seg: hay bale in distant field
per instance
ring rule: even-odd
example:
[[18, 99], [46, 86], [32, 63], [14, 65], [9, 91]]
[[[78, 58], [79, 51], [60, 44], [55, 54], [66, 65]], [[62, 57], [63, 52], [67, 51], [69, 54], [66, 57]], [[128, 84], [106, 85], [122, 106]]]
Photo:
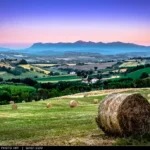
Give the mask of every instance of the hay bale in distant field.
[[78, 102], [74, 100], [71, 100], [69, 104], [70, 107], [72, 108], [77, 106], [78, 104]]
[[11, 104], [12, 104], [16, 103], [13, 101], [8, 102]]
[[111, 94], [106, 97], [100, 104], [98, 110], [98, 116], [96, 119], [97, 125], [98, 125], [100, 129], [102, 129], [105, 133], [113, 135], [118, 135], [122, 136], [126, 135], [143, 134], [147, 133], [150, 129], [150, 105], [148, 101], [144, 97], [139, 94], [123, 94], [119, 93], [121, 94]]
[[49, 103], [47, 104], [46, 105], [47, 108], [51, 108], [52, 106], [53, 105]]
[[32, 100], [32, 102], [35, 102], [35, 100]]
[[84, 98], [88, 97], [88, 94], [84, 94]]
[[23, 103], [27, 102], [23, 100], [22, 103]]
[[43, 99], [40, 99], [40, 101], [43, 101]]
[[12, 104], [12, 110], [17, 110], [18, 108], [18, 107], [16, 104]]
[[93, 102], [94, 104], [98, 104], [98, 99], [94, 99]]

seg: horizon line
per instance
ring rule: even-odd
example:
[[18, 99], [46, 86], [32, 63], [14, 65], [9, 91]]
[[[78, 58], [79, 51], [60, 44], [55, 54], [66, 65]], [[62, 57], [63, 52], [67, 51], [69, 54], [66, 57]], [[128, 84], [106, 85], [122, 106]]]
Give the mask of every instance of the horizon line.
[[149, 45], [147, 44], [148, 45], [144, 44], [141, 44], [133, 42], [129, 42], [117, 41], [106, 42], [100, 41], [96, 42], [98, 41], [93, 41], [89, 40], [91, 41], [81, 40], [75, 40], [77, 41], [63, 42], [60, 41], [56, 42], [36, 42], [36, 41], [31, 43], [19, 42], [14, 42], [8, 43], [8, 42], [6, 43], [2, 42], [4, 43], [0, 43], [0, 48], [6, 48], [11, 49], [12, 46], [12, 49], [16, 49], [14, 48], [18, 49], [20, 46], [21, 50], [23, 48], [28, 48], [34, 45], [35, 44], [41, 43], [42, 44], [53, 44], [66, 43], [64, 44], [70, 43], [72, 44], [78, 42], [84, 42], [89, 43], [87, 42], [98, 43], [102, 43], [106, 44], [113, 43], [119, 43], [130, 44], [134, 44], [140, 46], [150, 47], [150, 43]]

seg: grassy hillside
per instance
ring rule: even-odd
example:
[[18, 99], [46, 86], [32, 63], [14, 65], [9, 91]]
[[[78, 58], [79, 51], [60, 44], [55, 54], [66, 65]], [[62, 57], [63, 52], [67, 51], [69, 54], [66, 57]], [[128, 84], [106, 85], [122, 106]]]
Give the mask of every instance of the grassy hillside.
[[[53, 145], [57, 146], [62, 145], [150, 145], [148, 138], [143, 138], [139, 140], [130, 138], [118, 138], [105, 135], [96, 125], [95, 118], [97, 115], [98, 108], [98, 104], [93, 104], [93, 99], [98, 97], [99, 102], [104, 99], [105, 96], [94, 96], [96, 97], [77, 98], [78, 102], [79, 102], [79, 106], [75, 108], [70, 108], [68, 104], [72, 98], [55, 98], [43, 101], [36, 102], [22, 103], [18, 104], [18, 110], [11, 110], [11, 105], [0, 105], [0, 145], [6, 146], [4, 145], [14, 146], [18, 145], [29, 146], [49, 146]], [[145, 90], [139, 90], [138, 92], [142, 93], [144, 96], [150, 93], [150, 89]], [[53, 106], [49, 109], [46, 108], [46, 103], [51, 103]]]
[[72, 75], [64, 75], [60, 76], [55, 76], [47, 78], [41, 78], [35, 79], [39, 82], [44, 83], [49, 82], [53, 82], [66, 81], [74, 81], [81, 80], [78, 76]]
[[33, 66], [29, 64], [25, 64], [27, 65], [18, 65], [21, 67], [25, 69], [29, 69], [27, 70], [33, 69], [33, 71], [40, 72], [44, 72], [42, 73], [49, 74], [50, 72], [50, 71], [43, 69], [39, 67]]
[[128, 73], [126, 77], [129, 77], [135, 79], [139, 79], [142, 73], [145, 72], [149, 74], [150, 74], [150, 68], [144, 68], [130, 73], [129, 74]]
[[49, 76], [43, 73], [36, 72], [32, 71], [28, 71], [28, 72], [23, 73], [20, 75], [15, 76], [15, 75], [5, 72], [0, 72], [0, 78], [3, 78], [5, 80], [15, 78], [34, 78], [36, 76], [42, 78], [43, 76], [47, 77]]
[[144, 65], [146, 61], [146, 60], [139, 61], [131, 60], [127, 62], [125, 62], [119, 66], [120, 68], [123, 67], [128, 67], [126, 68], [131, 67], [135, 67], [139, 65]]

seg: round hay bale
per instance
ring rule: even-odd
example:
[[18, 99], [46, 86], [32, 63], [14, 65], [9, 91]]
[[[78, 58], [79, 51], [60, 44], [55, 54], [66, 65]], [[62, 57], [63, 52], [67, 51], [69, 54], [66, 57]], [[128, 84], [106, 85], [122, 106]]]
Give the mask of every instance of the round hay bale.
[[27, 102], [23, 100], [22, 103], [23, 103]]
[[96, 119], [97, 124], [99, 128], [103, 130], [106, 134], [114, 135], [125, 136], [139, 134], [143, 134], [147, 133], [150, 129], [150, 105], [148, 101], [144, 97], [139, 94], [123, 94], [119, 93], [121, 94], [112, 94], [108, 95], [102, 102], [101, 101], [98, 110], [98, 116]]
[[13, 101], [8, 102], [11, 104], [12, 104], [16, 103]]
[[51, 108], [52, 106], [53, 105], [49, 103], [47, 104], [46, 105], [47, 108]]
[[35, 102], [35, 100], [32, 100], [32, 102]]
[[93, 103], [96, 104], [98, 104], [98, 99], [94, 99]]
[[150, 98], [150, 94], [148, 94], [147, 97]]
[[71, 100], [69, 104], [71, 108], [76, 107], [78, 104], [78, 102], [74, 100]]
[[40, 101], [43, 101], [43, 99], [40, 99]]
[[18, 106], [16, 104], [12, 104], [12, 110], [17, 110]]
[[84, 98], [88, 97], [88, 94], [84, 94]]

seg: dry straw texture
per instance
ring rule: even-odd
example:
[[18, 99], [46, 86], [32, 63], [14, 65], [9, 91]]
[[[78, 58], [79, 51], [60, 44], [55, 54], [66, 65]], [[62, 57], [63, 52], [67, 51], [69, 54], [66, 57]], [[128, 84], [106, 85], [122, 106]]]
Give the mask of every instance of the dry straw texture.
[[12, 110], [17, 110], [18, 108], [18, 107], [16, 104], [12, 104]]
[[150, 105], [148, 101], [144, 97], [139, 94], [110, 94], [112, 95], [108, 95], [100, 104], [98, 110], [98, 116], [96, 119], [96, 121], [100, 129], [102, 129], [105, 133], [113, 135], [117, 135], [122, 136], [126, 135], [143, 134], [147, 133], [150, 129]]
[[78, 104], [78, 102], [74, 100], [72, 100], [72, 102], [71, 100], [69, 104], [71, 108], [76, 107]]

